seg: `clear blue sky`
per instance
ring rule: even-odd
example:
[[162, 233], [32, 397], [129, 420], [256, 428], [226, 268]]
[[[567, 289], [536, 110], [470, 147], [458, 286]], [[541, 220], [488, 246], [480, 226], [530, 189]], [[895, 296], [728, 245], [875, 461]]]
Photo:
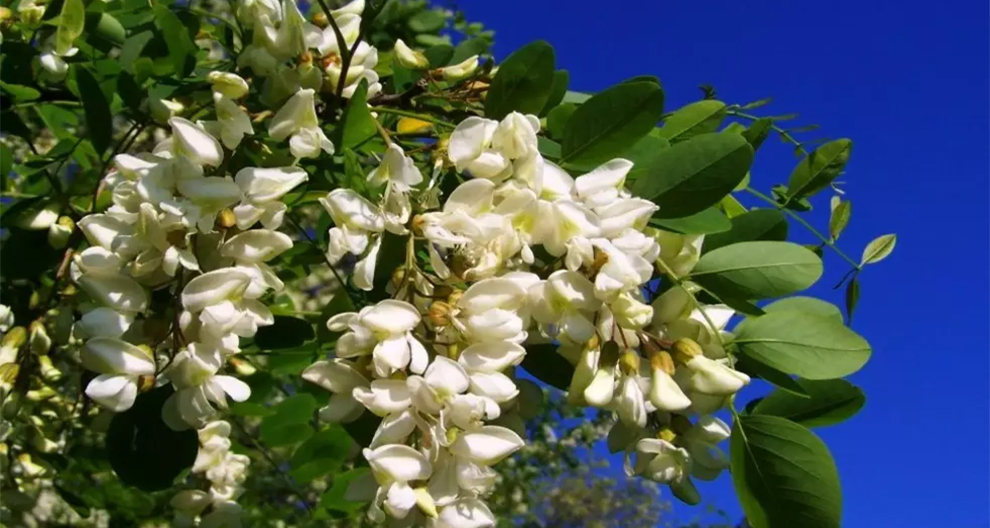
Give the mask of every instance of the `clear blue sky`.
[[[867, 391], [867, 407], [852, 421], [819, 431], [834, 453], [844, 485], [844, 528], [925, 527], [967, 528], [990, 526], [988, 519], [988, 416], [988, 208], [988, 8], [986, 0], [942, 0], [935, 3], [839, 0], [827, 2], [628, 1], [464, 0], [459, 3], [469, 17], [497, 31], [495, 54], [500, 59], [527, 42], [543, 38], [556, 46], [558, 66], [570, 70], [572, 90], [595, 91], [637, 74], [654, 74], [662, 79], [670, 109], [699, 98], [698, 84], [714, 85], [724, 101], [742, 103], [772, 95], [775, 103], [763, 111], [803, 114], [800, 123], [818, 123], [822, 128], [816, 134], [854, 139], [854, 152], [844, 180], [853, 204], [852, 222], [840, 242], [854, 256], [876, 235], [896, 231], [900, 238], [894, 255], [862, 275], [863, 298], [853, 325], [875, 348], [871, 362], [852, 379]], [[794, 163], [788, 148], [768, 140], [772, 148], [761, 149], [754, 172], [755, 184], [766, 192], [773, 183], [785, 181]], [[740, 510], [727, 477], [702, 488], [703, 493], [738, 520]], [[841, 304], [841, 293], [829, 289], [847, 269], [837, 257], [829, 256], [826, 275], [813, 292]], [[692, 518], [691, 509], [675, 508], [681, 518]]]

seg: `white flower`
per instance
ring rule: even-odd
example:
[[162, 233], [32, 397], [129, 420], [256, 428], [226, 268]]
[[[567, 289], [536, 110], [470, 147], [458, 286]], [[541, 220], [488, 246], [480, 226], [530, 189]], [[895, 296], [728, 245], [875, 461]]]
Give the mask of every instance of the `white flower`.
[[453, 324], [468, 340], [476, 342], [508, 341], [518, 343], [526, 339], [526, 321], [520, 313], [525, 307], [527, 292], [517, 283], [509, 279], [501, 278], [491, 278], [477, 282], [467, 289], [457, 302]]
[[477, 69], [479, 62], [479, 55], [474, 55], [457, 64], [444, 67], [438, 70], [441, 76], [444, 80], [451, 81], [458, 80], [471, 75]]
[[417, 51], [413, 50], [400, 39], [397, 39], [394, 46], [394, 54], [396, 60], [402, 67], [415, 70], [428, 68], [430, 65], [428, 60], [425, 55]]
[[294, 167], [270, 168], [259, 168], [249, 167], [240, 170], [234, 177], [234, 181], [240, 189], [242, 194], [241, 202], [233, 210], [238, 228], [247, 229], [260, 220], [265, 228], [276, 229], [281, 225], [286, 206], [279, 201], [284, 195], [309, 178], [304, 170]]
[[722, 470], [729, 468], [728, 456], [716, 445], [730, 437], [731, 431], [728, 425], [718, 418], [713, 416], [701, 416], [693, 426], [682, 434], [680, 438], [691, 457], [692, 465], [692, 475], [703, 480], [714, 480]]
[[118, 339], [98, 337], [88, 340], [81, 350], [81, 360], [84, 367], [100, 374], [86, 386], [86, 394], [99, 404], [115, 412], [120, 412], [130, 408], [136, 399], [139, 378], [143, 376], [154, 376], [157, 367], [152, 356], [147, 350]]
[[394, 190], [405, 193], [423, 181], [423, 177], [413, 160], [405, 155], [401, 147], [393, 142], [387, 149], [381, 163], [368, 175], [367, 179], [372, 185], [379, 186], [389, 183]]
[[207, 79], [211, 84], [214, 92], [232, 100], [236, 100], [245, 96], [249, 91], [249, 87], [246, 81], [235, 73], [214, 71], [207, 74]]
[[253, 127], [250, 118], [246, 112], [231, 99], [218, 93], [214, 93], [214, 99], [216, 107], [217, 121], [215, 125], [219, 130], [221, 139], [224, 146], [231, 150], [235, 150], [245, 135], [253, 134]]
[[135, 313], [144, 311], [148, 304], [148, 295], [146, 290], [134, 280], [124, 275], [113, 275], [107, 276], [91, 273], [84, 273], [78, 278], [78, 282], [82, 289], [101, 304], [118, 312]]
[[[245, 401], [250, 395], [250, 386], [234, 377], [217, 374], [222, 362], [221, 358], [216, 354], [188, 349], [179, 352], [173, 360], [166, 375], [176, 388], [176, 392], [167, 399], [163, 413], [166, 423], [174, 429], [182, 429], [183, 422], [191, 426], [201, 426], [216, 413], [213, 403], [222, 409], [227, 409], [226, 396], [238, 402]], [[181, 422], [174, 419], [181, 416]]]
[[493, 528], [497, 521], [490, 510], [481, 500], [474, 498], [464, 498], [446, 506], [439, 512], [439, 516], [434, 522], [432, 528]]
[[412, 331], [420, 323], [421, 317], [416, 308], [408, 303], [389, 299], [372, 306], [365, 307], [360, 313], [345, 313], [336, 315], [328, 321], [328, 328], [333, 331], [350, 330], [337, 341], [337, 357], [346, 358], [372, 354], [375, 373], [381, 377], [388, 377], [392, 372], [408, 368], [411, 372], [420, 374], [425, 371], [428, 361], [428, 354], [422, 344], [412, 335]]
[[671, 271], [679, 277], [686, 276], [693, 268], [699, 259], [705, 235], [684, 235], [657, 229], [653, 235], [660, 247], [660, 258]]
[[184, 157], [196, 165], [219, 166], [223, 160], [223, 151], [218, 141], [201, 127], [183, 118], [173, 117], [167, 121], [172, 128], [172, 151], [174, 155]]
[[485, 426], [472, 431], [463, 431], [458, 434], [457, 438], [450, 447], [450, 451], [455, 457], [472, 461], [487, 466], [493, 465], [520, 449], [524, 444], [523, 440], [514, 432], [506, 428], [498, 426]]
[[315, 110], [314, 89], [301, 89], [285, 103], [274, 116], [269, 126], [269, 135], [276, 141], [283, 141], [290, 137], [290, 152], [297, 158], [308, 158], [317, 157], [321, 150], [326, 153], [332, 155], [334, 151], [334, 146], [321, 130]]
[[686, 449], [676, 447], [666, 440], [651, 438], [646, 438], [638, 441], [635, 448], [635, 462], [633, 468], [633, 473], [658, 483], [667, 484], [677, 483], [687, 478], [691, 469], [691, 458]]
[[542, 284], [529, 288], [529, 301], [533, 309], [533, 318], [542, 323], [554, 326], [560, 333], [561, 338], [566, 338], [576, 343], [584, 343], [594, 334], [594, 325], [592, 321], [601, 301], [595, 297], [594, 285], [586, 277], [575, 271], [561, 270], [555, 272]]
[[362, 452], [370, 465], [374, 476], [381, 487], [375, 501], [377, 503], [384, 502], [386, 510], [394, 517], [403, 519], [416, 504], [416, 495], [409, 482], [429, 479], [433, 467], [423, 454], [408, 446], [395, 444], [390, 444], [373, 449], [366, 449]]
[[[342, 93], [343, 98], [351, 98], [362, 80], [366, 81], [368, 85], [367, 92], [367, 97], [371, 97], [380, 92], [382, 87], [379, 82], [379, 75], [375, 70], [378, 60], [378, 53], [376, 48], [362, 41], [358, 45], [352, 57], [347, 72], [346, 79], [341, 79], [343, 72], [340, 61], [334, 60], [328, 61], [326, 69], [327, 78], [330, 85], [334, 90], [338, 90], [338, 84], [343, 82], [344, 86]], [[330, 35], [334, 40], [334, 46], [336, 43], [336, 36]]]
[[691, 391], [714, 396], [728, 396], [736, 393], [744, 386], [749, 383], [750, 377], [729, 367], [719, 360], [714, 360], [702, 355], [697, 355], [688, 360], [684, 365], [691, 373], [685, 382]]
[[352, 392], [356, 387], [370, 387], [368, 380], [356, 370], [351, 362], [340, 359], [318, 361], [304, 370], [302, 374], [302, 378], [333, 392], [327, 405], [321, 409], [319, 415], [321, 420], [332, 422], [348, 422], [356, 419], [364, 412], [364, 406], [353, 397]]

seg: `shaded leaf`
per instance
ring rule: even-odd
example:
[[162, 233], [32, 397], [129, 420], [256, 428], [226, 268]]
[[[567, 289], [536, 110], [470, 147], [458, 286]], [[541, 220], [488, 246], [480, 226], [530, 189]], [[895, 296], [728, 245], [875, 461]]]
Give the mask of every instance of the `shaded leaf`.
[[837, 240], [849, 222], [851, 214], [851, 202], [847, 200], [843, 201], [840, 200], [831, 210], [829, 225], [829, 230], [832, 241]]
[[99, 84], [92, 74], [87, 69], [80, 67], [75, 67], [75, 77], [78, 84], [83, 106], [88, 134], [94, 147], [98, 153], [102, 153], [109, 147], [112, 140], [112, 131], [113, 118], [108, 101], [101, 89]]
[[847, 284], [845, 294], [845, 301], [848, 320], [850, 325], [852, 323], [853, 315], [859, 300], [860, 294], [860, 286], [858, 276], [854, 276]]
[[560, 105], [567, 91], [569, 80], [569, 72], [566, 70], [556, 70], [554, 74], [548, 98], [544, 107], [538, 115], [543, 116], [547, 115], [550, 111]]
[[562, 162], [581, 165], [595, 165], [608, 160], [619, 154], [650, 131], [663, 115], [664, 94], [662, 89], [654, 83], [641, 81], [620, 84], [597, 94], [584, 102], [573, 114], [567, 124], [562, 143]]
[[668, 231], [685, 234], [711, 234], [724, 232], [732, 228], [732, 224], [729, 219], [715, 207], [711, 207], [700, 212], [686, 217], [666, 219], [651, 219], [650, 224]]
[[748, 523], [754, 528], [839, 528], [841, 524], [842, 502], [840, 482], [834, 462], [825, 444], [809, 430], [786, 419], [774, 416], [751, 415], [738, 417], [731, 435], [730, 456], [732, 478]]
[[349, 100], [347, 106], [342, 115], [340, 125], [336, 128], [341, 130], [342, 138], [338, 144], [346, 148], [354, 148], [377, 134], [377, 129], [374, 118], [367, 103], [367, 95], [368, 85], [366, 80], [361, 80], [353, 95]]
[[293, 348], [298, 347], [315, 337], [313, 326], [307, 321], [294, 317], [282, 315], [275, 315], [273, 325], [259, 327], [254, 339], [256, 345], [263, 350], [271, 350]]
[[177, 15], [166, 6], [161, 4], [155, 4], [153, 7], [156, 24], [161, 31], [167, 46], [173, 70], [177, 78], [183, 78], [191, 72], [195, 65], [195, 55], [197, 48], [187, 28]]
[[691, 215], [715, 205], [735, 188], [749, 170], [753, 157], [753, 150], [742, 137], [736, 134], [725, 134], [718, 133], [700, 135], [662, 150], [649, 162], [648, 176], [638, 177], [632, 185], [633, 194], [655, 201], [661, 208], [655, 216], [663, 218], [677, 218]]
[[485, 116], [492, 119], [501, 119], [514, 110], [524, 114], [537, 114], [543, 109], [549, 98], [554, 76], [555, 59], [553, 47], [545, 41], [536, 41], [520, 48], [508, 56], [500, 65], [497, 73], [492, 81], [485, 99]]
[[777, 209], [754, 209], [731, 218], [731, 229], [705, 238], [703, 246], [703, 253], [707, 252], [739, 242], [756, 241], [782, 241], [787, 239], [788, 225], [785, 216]]
[[753, 410], [753, 414], [778, 416], [808, 427], [814, 427], [832, 425], [846, 420], [855, 415], [865, 404], [865, 395], [861, 389], [844, 379], [820, 380], [807, 380], [799, 379], [795, 382], [802, 387], [808, 396], [799, 398], [785, 391], [776, 391], [765, 397]]
[[575, 369], [564, 357], [557, 353], [556, 346], [549, 344], [540, 345], [532, 345], [527, 348], [527, 353], [521, 365], [527, 372], [544, 383], [564, 391], [568, 390]]

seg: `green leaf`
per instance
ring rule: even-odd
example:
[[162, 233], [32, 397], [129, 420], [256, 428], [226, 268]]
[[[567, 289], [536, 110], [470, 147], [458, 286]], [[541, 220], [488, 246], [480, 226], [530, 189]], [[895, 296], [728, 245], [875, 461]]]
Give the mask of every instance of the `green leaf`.
[[703, 134], [681, 142], [661, 151], [649, 162], [648, 175], [637, 178], [632, 185], [633, 194], [654, 201], [661, 207], [656, 216], [663, 218], [677, 218], [692, 215], [716, 204], [733, 190], [749, 170], [753, 157], [752, 147], [738, 134]]
[[112, 128], [113, 118], [109, 104], [96, 79], [87, 69], [78, 66], [74, 68], [76, 81], [78, 85], [86, 121], [86, 126], [93, 145], [98, 153], [102, 153], [110, 146], [112, 139]]
[[547, 116], [547, 129], [551, 137], [558, 139], [562, 138], [566, 129], [566, 125], [578, 107], [579, 106], [571, 103], [564, 103], [551, 110]]
[[297, 448], [290, 459], [289, 464], [292, 468], [289, 473], [294, 479], [304, 484], [338, 469], [354, 448], [354, 442], [341, 425], [334, 425], [311, 436]]
[[8, 181], [12, 171], [14, 162], [13, 152], [6, 143], [0, 143], [0, 182], [0, 190], [7, 191]]
[[435, 33], [444, 27], [445, 23], [445, 18], [442, 12], [438, 10], [430, 9], [419, 12], [409, 18], [408, 25], [411, 30], [417, 33]]
[[132, 70], [135, 61], [142, 57], [142, 54], [145, 48], [154, 37], [154, 33], [151, 30], [138, 33], [127, 38], [122, 46], [119, 58], [120, 65], [126, 70]]
[[773, 123], [771, 119], [767, 118], [759, 118], [752, 123], [747, 129], [741, 132], [744, 138], [750, 143], [754, 150], [758, 150], [759, 148], [771, 132]]
[[814, 284], [822, 274], [823, 268], [821, 260], [812, 252], [796, 244], [776, 241], [742, 242], [719, 248], [702, 255], [691, 273], [691, 279], [703, 287], [712, 291], [717, 295], [722, 294], [746, 300], [779, 297], [803, 290]]
[[274, 324], [259, 327], [254, 339], [256, 345], [263, 350], [274, 350], [300, 347], [304, 343], [314, 338], [315, 334], [313, 327], [309, 322], [299, 318], [277, 314], [274, 318]]
[[537, 136], [538, 149], [541, 155], [552, 160], [556, 160], [560, 158], [561, 152], [561, 147], [559, 143], [542, 136]]
[[844, 168], [849, 159], [852, 148], [852, 142], [847, 139], [839, 139], [820, 146], [800, 161], [792, 173], [788, 182], [788, 201], [801, 199], [810, 196], [826, 187], [837, 178]]
[[435, 68], [444, 66], [448, 64], [453, 56], [455, 51], [451, 45], [445, 43], [435, 45], [428, 48], [423, 52], [427, 58], [431, 67]]
[[871, 354], [870, 344], [835, 318], [794, 311], [781, 311], [770, 313], [747, 321], [736, 329], [734, 344], [738, 347], [739, 353], [785, 373], [799, 376], [808, 379], [832, 379], [846, 376], [859, 370], [867, 361]]
[[528, 373], [543, 382], [560, 390], [567, 391], [574, 373], [574, 367], [564, 357], [557, 353], [556, 346], [550, 344], [530, 345], [521, 365]]
[[260, 417], [264, 417], [273, 415], [274, 411], [264, 405], [254, 402], [247, 401], [243, 402], [232, 402], [229, 404], [229, 408], [232, 415], [237, 416]]
[[731, 229], [704, 239], [703, 253], [740, 242], [757, 241], [782, 241], [787, 239], [788, 227], [785, 215], [776, 209], [753, 209], [731, 218]]
[[683, 218], [661, 219], [651, 219], [650, 224], [665, 230], [685, 234], [711, 234], [724, 232], [732, 228], [732, 224], [728, 218], [720, 211], [713, 206], [698, 213]]
[[485, 101], [485, 114], [488, 118], [501, 119], [513, 111], [517, 111], [524, 114], [536, 114], [542, 110], [548, 101], [554, 77], [555, 60], [553, 47], [545, 41], [535, 41], [513, 52], [502, 62], [489, 88]]
[[85, 25], [85, 5], [83, 0], [65, 0], [62, 7], [56, 32], [55, 45], [55, 52], [60, 55], [64, 55], [72, 48], [75, 41], [83, 32]]
[[27, 102], [35, 100], [41, 96], [41, 92], [33, 87], [15, 84], [12, 84], [0, 81], [0, 86], [3, 92], [11, 96], [15, 102]]
[[880, 262], [891, 254], [895, 247], [897, 239], [895, 234], [887, 234], [876, 238], [870, 242], [864, 250], [861, 261], [861, 265], [874, 264]]
[[860, 297], [860, 286], [858, 276], [854, 275], [847, 285], [845, 293], [845, 301], [848, 320], [850, 325], [852, 323], [853, 315]]
[[124, 103], [130, 110], [136, 114], [141, 113], [141, 106], [147, 95], [145, 90], [139, 85], [131, 74], [126, 71], [122, 71], [117, 78], [117, 91]]
[[366, 467], [361, 467], [337, 474], [333, 477], [333, 483], [330, 489], [326, 491], [320, 499], [319, 506], [326, 509], [348, 513], [353, 513], [365, 507], [366, 503], [354, 501], [349, 501], [345, 498], [350, 482], [367, 474], [370, 470]]
[[184, 78], [192, 72], [196, 62], [195, 55], [197, 48], [186, 27], [176, 14], [163, 4], [155, 4], [153, 8], [156, 24], [161, 31], [168, 49], [174, 72], [177, 78]]
[[630, 82], [612, 87], [588, 99], [574, 112], [566, 127], [562, 143], [562, 162], [578, 165], [596, 165], [615, 157], [650, 131], [663, 115], [664, 93], [659, 86], [651, 82]]
[[85, 24], [87, 32], [92, 35], [111, 45], [120, 46], [124, 44], [126, 37], [126, 31], [119, 21], [110, 14], [104, 12], [102, 13], [88, 13], [85, 17]]
[[839, 200], [831, 209], [829, 224], [829, 229], [831, 240], [833, 241], [837, 240], [849, 222], [851, 214], [851, 201], [843, 201]]
[[843, 318], [841, 312], [837, 306], [823, 300], [811, 297], [801, 296], [795, 296], [776, 301], [764, 307], [766, 313], [795, 311], [825, 317], [832, 318], [838, 322], [843, 322]]
[[621, 157], [630, 161], [634, 164], [627, 174], [626, 179], [628, 183], [642, 177], [648, 177], [657, 168], [651, 163], [661, 150], [669, 148], [670, 144], [667, 140], [654, 135], [652, 132], [643, 137], [622, 153]]
[[728, 195], [721, 200], [719, 204], [721, 208], [730, 219], [732, 219], [748, 212], [747, 208], [740, 203], [736, 198], [731, 195]]
[[304, 441], [313, 435], [313, 430], [309, 423], [318, 405], [313, 395], [306, 393], [300, 393], [287, 398], [272, 407], [273, 414], [262, 419], [260, 430], [260, 440], [269, 446], [276, 447], [290, 445]]
[[782, 372], [743, 355], [739, 355], [734, 368], [748, 375], [762, 379], [784, 391], [788, 392], [799, 398], [805, 398], [809, 397], [805, 390], [794, 378]]
[[569, 83], [569, 72], [566, 70], [556, 70], [554, 74], [548, 98], [544, 107], [538, 115], [543, 116], [548, 115], [550, 111], [560, 105], [567, 92], [567, 88]]
[[686, 140], [698, 135], [717, 131], [726, 114], [726, 108], [724, 102], [713, 100], [704, 100], [689, 104], [677, 110], [666, 119], [663, 127], [659, 129], [659, 135], [673, 143]]
[[731, 436], [730, 453], [731, 471], [734, 484], [749, 525], [755, 528], [837, 528], [841, 526], [842, 498], [839, 477], [832, 457], [824, 443], [806, 428], [780, 417], [772, 416], [738, 416]]
[[373, 137], [377, 134], [377, 128], [375, 120], [367, 103], [367, 93], [368, 85], [366, 80], [361, 80], [342, 115], [340, 123], [337, 128], [341, 130], [342, 138], [339, 144], [346, 148], [353, 148]]
[[580, 105], [591, 99], [592, 95], [587, 93], [567, 90], [561, 102], [567, 103], [571, 103]]
[[475, 38], [462, 41], [455, 47], [454, 52], [449, 61], [450, 64], [457, 64], [462, 62], [473, 56], [487, 53], [490, 46], [490, 40], [483, 38]]
[[106, 451], [111, 466], [122, 482], [145, 491], [156, 491], [170, 488], [175, 477], [192, 465], [196, 457], [199, 445], [196, 430], [173, 431], [162, 419], [162, 408], [166, 401], [175, 391], [169, 386], [164, 386], [139, 395], [130, 409], [114, 415], [106, 435]]
[[753, 414], [778, 416], [808, 427], [814, 427], [832, 425], [846, 420], [855, 415], [865, 404], [865, 395], [861, 389], [844, 379], [820, 380], [807, 380], [799, 379], [795, 381], [807, 392], [808, 397], [797, 397], [785, 391], [775, 391], [760, 401], [753, 410]]

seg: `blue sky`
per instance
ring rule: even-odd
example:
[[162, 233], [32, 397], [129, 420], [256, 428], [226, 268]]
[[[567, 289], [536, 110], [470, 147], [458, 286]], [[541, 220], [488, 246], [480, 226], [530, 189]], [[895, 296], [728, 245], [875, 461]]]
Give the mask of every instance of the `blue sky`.
[[[874, 345], [870, 363], [851, 379], [868, 393], [867, 407], [852, 421], [819, 431], [836, 458], [844, 488], [844, 528], [935, 526], [964, 528], [988, 526], [988, 415], [988, 205], [988, 7], [986, 1], [944, 0], [936, 3], [838, 0], [830, 2], [650, 2], [644, 1], [554, 2], [543, 0], [463, 0], [460, 4], [469, 17], [495, 30], [497, 59], [531, 40], [544, 39], [556, 46], [558, 67], [570, 70], [572, 90], [596, 91], [637, 74], [654, 74], [662, 80], [670, 109], [699, 98], [698, 84], [712, 84], [726, 102], [744, 103], [772, 95], [774, 103], [762, 112], [801, 114], [800, 124], [817, 123], [822, 129], [810, 134], [854, 139], [854, 153], [843, 180], [853, 204], [852, 222], [839, 243], [856, 257], [874, 236], [895, 231], [900, 238], [894, 255], [861, 276], [863, 296], [853, 326]], [[791, 152], [778, 141], [768, 142], [754, 166], [754, 182], [764, 191], [787, 178], [794, 163]], [[728, 478], [702, 488], [705, 497], [737, 519], [741, 513]], [[841, 293], [830, 288], [847, 269], [835, 255], [826, 258], [826, 275], [812, 293], [842, 304]], [[696, 512], [684, 506], [674, 508], [680, 518], [690, 519]], [[819, 203], [818, 212], [826, 215], [827, 203]], [[827, 217], [814, 218], [821, 227]]]

